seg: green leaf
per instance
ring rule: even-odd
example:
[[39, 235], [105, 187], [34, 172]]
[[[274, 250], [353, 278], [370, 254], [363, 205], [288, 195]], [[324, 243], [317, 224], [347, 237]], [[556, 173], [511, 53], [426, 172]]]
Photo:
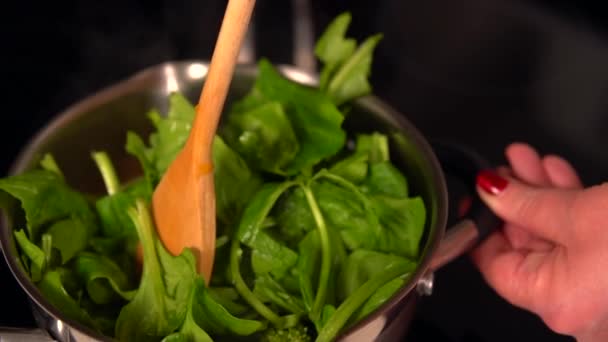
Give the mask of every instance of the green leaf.
[[[338, 185], [333, 182], [324, 180], [321, 180], [313, 183], [312, 188], [317, 198], [322, 212], [328, 223], [331, 227], [339, 232], [346, 246], [351, 250], [359, 248], [363, 248], [374, 249], [377, 243], [377, 240], [381, 233], [382, 229], [377, 220], [371, 211], [366, 197], [361, 194], [353, 184], [348, 187]], [[343, 184], [348, 182], [344, 180]]]
[[297, 262], [297, 271], [300, 289], [304, 305], [309, 312], [312, 308], [315, 295], [315, 289], [314, 284], [318, 284], [318, 271], [320, 267], [321, 253], [321, 247], [318, 234], [318, 231], [314, 230], [307, 234], [305, 238], [299, 243], [299, 251], [300, 255]]
[[404, 198], [408, 196], [408, 184], [406, 179], [400, 171], [388, 161], [370, 164], [369, 169], [369, 173], [367, 178], [362, 186], [364, 192], [375, 195], [383, 195], [398, 198]]
[[364, 153], [368, 154], [368, 159], [371, 164], [376, 163], [389, 161], [390, 156], [389, 151], [389, 147], [388, 140], [387, 136], [376, 132], [371, 134], [362, 134], [357, 136], [356, 147], [356, 153]]
[[373, 51], [382, 38], [382, 34], [378, 34], [368, 38], [360, 45], [355, 53], [344, 63], [338, 69], [333, 76], [327, 89], [328, 93], [337, 104], [342, 104], [359, 97], [369, 94], [371, 91], [371, 86], [368, 81], [370, 73]]
[[340, 273], [338, 280], [341, 291], [339, 299], [344, 300], [354, 293], [367, 281], [383, 271], [396, 265], [407, 272], [411, 272], [417, 266], [414, 262], [400, 256], [382, 253], [374, 251], [359, 249], [351, 253], [347, 258]]
[[212, 147], [212, 155], [214, 167], [214, 178], [217, 214], [218, 219], [225, 224], [230, 225], [238, 224], [244, 209], [255, 193], [260, 187], [262, 183], [260, 176], [252, 171], [245, 162], [238, 154], [228, 147], [220, 137], [215, 136]]
[[298, 152], [300, 146], [290, 122], [287, 117], [280, 102], [271, 101], [243, 112], [232, 112], [228, 118], [228, 122], [223, 131], [228, 143], [253, 166], [258, 169], [278, 174], [284, 174], [283, 170], [294, 158]]
[[101, 223], [101, 233], [106, 237], [116, 237], [135, 236], [137, 233], [134, 225], [127, 212], [127, 209], [133, 206], [136, 199], [126, 192], [120, 192], [103, 197], [96, 201], [96, 207]]
[[30, 261], [29, 268], [32, 281], [37, 282], [41, 279], [42, 274], [46, 267], [46, 258], [45, 254], [42, 249], [30, 241], [23, 230], [14, 231], [16, 241], [20, 248], [22, 252]]
[[361, 96], [366, 95], [372, 91], [368, 79], [370, 73], [373, 51], [382, 38], [381, 33], [371, 36], [355, 49], [356, 43], [353, 39], [346, 39], [345, 35], [351, 20], [350, 13], [344, 13], [339, 16], [328, 26], [315, 46], [315, 54], [324, 63], [320, 79], [320, 87], [326, 93], [339, 105]]
[[164, 338], [162, 341], [173, 342], [179, 341], [190, 342], [209, 342], [213, 341], [206, 331], [201, 328], [196, 322], [194, 316], [195, 315], [193, 306], [197, 305], [195, 295], [196, 287], [191, 288], [188, 299], [185, 318], [183, 323], [179, 329], [179, 332], [174, 333]]
[[426, 211], [424, 203], [420, 197], [408, 198], [395, 198], [384, 196], [373, 196], [372, 203], [373, 210], [378, 217], [383, 228], [383, 232], [378, 243], [379, 250], [393, 253], [408, 257], [417, 260], [419, 255], [419, 245], [424, 231], [426, 219]]
[[196, 260], [191, 250], [186, 247], [179, 256], [172, 256], [164, 247], [160, 240], [156, 237], [156, 248], [161, 269], [165, 293], [171, 300], [167, 302], [168, 311], [174, 315], [177, 322], [185, 315], [185, 304], [189, 298], [190, 291], [194, 287], [196, 279], [199, 277], [196, 272]]
[[190, 132], [195, 112], [192, 105], [182, 94], [174, 92], [169, 95], [169, 110], [166, 118], [162, 118], [159, 113], [155, 110], [150, 111], [148, 115], [156, 127], [157, 131], [150, 135], [150, 155], [154, 156], [155, 167], [158, 175], [162, 175], [184, 146]]
[[357, 312], [350, 320], [354, 323], [359, 321], [388, 301], [395, 293], [403, 287], [406, 282], [407, 278], [403, 277], [399, 277], [392, 280], [385, 284], [376, 291], [361, 307]]
[[354, 53], [357, 45], [355, 39], [346, 39], [345, 36], [351, 21], [351, 13], [345, 12], [336, 17], [327, 27], [317, 42], [315, 48], [315, 54], [324, 64], [321, 72], [319, 86], [323, 91], [327, 91], [329, 84], [330, 78], [338, 67], [342, 64]]
[[62, 283], [62, 279], [60, 273], [56, 270], [45, 272], [41, 281], [37, 285], [46, 300], [53, 306], [61, 310], [61, 313], [67, 317], [86, 325], [91, 326], [95, 326], [89, 314], [81, 308], [78, 302], [68, 294]]
[[320, 319], [319, 319], [312, 323], [314, 323], [317, 330], [317, 331], [321, 331], [322, 329], [327, 323], [333, 314], [335, 313], [336, 309], [333, 305], [325, 305], [323, 308]]
[[247, 312], [248, 308], [244, 305], [238, 302], [239, 298], [240, 298], [238, 292], [234, 288], [230, 287], [211, 287], [207, 289], [207, 290], [210, 297], [216, 302], [223, 307], [229, 312], [233, 315], [242, 315]]
[[143, 253], [143, 269], [139, 287], [132, 301], [123, 307], [116, 322], [116, 336], [119, 340], [142, 341], [159, 340], [173, 332], [183, 324], [186, 315], [188, 298], [191, 292], [195, 271], [193, 263], [194, 257], [188, 249], [184, 250], [178, 257], [173, 257], [164, 249], [156, 236], [148, 208], [142, 200], [137, 200], [135, 207], [129, 209], [129, 214], [135, 226], [142, 245]]
[[61, 264], [65, 264], [71, 260], [75, 255], [87, 247], [89, 238], [88, 232], [87, 223], [77, 218], [75, 219], [67, 219], [55, 222], [47, 231], [46, 234], [50, 235], [52, 239], [52, 246], [59, 251], [61, 258]]
[[304, 193], [301, 187], [295, 187], [286, 191], [273, 210], [273, 214], [279, 227], [281, 238], [289, 242], [298, 242], [310, 231], [315, 229], [315, 222], [312, 213], [308, 204]]
[[243, 319], [235, 317], [226, 310], [223, 306], [216, 302], [210, 294], [201, 278], [197, 278], [195, 284], [193, 301], [192, 306], [192, 316], [195, 322], [206, 331], [215, 335], [220, 335], [233, 334], [243, 336], [250, 335], [265, 328], [265, 324], [256, 320]]
[[277, 279], [281, 279], [296, 263], [298, 259], [298, 254], [293, 251], [280, 242], [263, 232], [259, 232], [255, 240], [251, 243], [252, 253], [252, 267], [254, 272], [258, 275], [270, 273]]
[[45, 170], [54, 172], [58, 175], [64, 180], [64, 176], [62, 172], [52, 154], [48, 153], [46, 153], [43, 157], [40, 162], [40, 166]]
[[355, 184], [361, 183], [367, 177], [368, 169], [369, 153], [355, 153], [347, 157], [336, 162], [329, 170], [330, 173], [334, 174], [343, 178]]
[[297, 183], [287, 181], [282, 183], [266, 183], [259, 189], [246, 207], [239, 225], [236, 238], [243, 243], [251, 247], [255, 242], [256, 237], [260, 231], [264, 221], [279, 198], [285, 191]]
[[336, 310], [325, 323], [319, 333], [316, 340], [318, 342], [326, 342], [333, 341], [356, 310], [362, 305], [380, 288], [394, 278], [406, 276], [410, 271], [412, 265], [401, 263], [395, 263], [390, 265], [386, 265], [377, 273], [363, 284], [340, 304]]
[[131, 131], [127, 132], [127, 140], [125, 148], [127, 152], [137, 158], [141, 166], [144, 173], [145, 185], [146, 192], [149, 197], [160, 180], [160, 176], [155, 166], [155, 158], [154, 151], [146, 147], [144, 142], [139, 135]]
[[[319, 281], [319, 270], [321, 269], [322, 249], [317, 229], [308, 233], [301, 241], [299, 245], [299, 257], [296, 266], [296, 272], [298, 277], [299, 287], [305, 307], [309, 312], [312, 308]], [[329, 278], [327, 286], [327, 293], [325, 299], [325, 304], [336, 304], [336, 294], [342, 291], [337, 285], [337, 274], [347, 256], [345, 248], [341, 238], [335, 230], [329, 229], [330, 252], [332, 265], [331, 267], [336, 273]]]
[[272, 276], [266, 274], [256, 277], [255, 284], [253, 292], [264, 302], [271, 302], [288, 311], [294, 314], [304, 314], [305, 312], [304, 305], [300, 299], [288, 293], [280, 283], [275, 280]]
[[311, 167], [326, 158], [335, 155], [345, 144], [346, 135], [341, 127], [344, 117], [335, 105], [319, 90], [307, 87], [286, 79], [266, 60], [261, 60], [259, 64], [260, 75], [256, 81], [256, 86], [265, 97], [280, 102], [284, 105], [299, 142], [300, 148], [295, 158], [286, 169], [287, 174], [295, 174], [304, 169]]
[[[251, 134], [229, 122], [228, 127], [223, 134], [226, 138], [228, 144], [234, 147], [237, 139], [248, 144], [247, 154], [268, 158], [267, 165], [255, 165], [268, 171], [283, 175], [294, 175], [303, 170], [310, 168], [322, 160], [335, 154], [341, 149], [345, 141], [345, 133], [341, 127], [343, 115], [329, 98], [319, 90], [301, 85], [282, 76], [266, 59], [259, 61], [259, 75], [252, 91], [248, 97], [234, 107], [232, 116], [239, 118], [242, 112], [234, 113], [235, 109], [245, 110], [248, 115], [256, 115], [259, 120], [269, 117], [267, 111], [259, 109], [269, 107], [274, 103], [278, 103], [286, 116], [287, 122], [283, 124], [283, 117], [275, 119], [275, 124], [284, 130], [275, 129], [275, 136], [292, 136], [286, 132], [288, 127], [292, 128], [297, 140], [285, 139], [269, 139], [271, 129], [264, 130], [264, 141], [259, 134]], [[288, 150], [292, 152], [289, 156], [285, 154], [278, 155], [276, 151]], [[242, 149], [235, 147], [247, 159]], [[293, 149], [294, 143], [298, 144], [299, 148]]]
[[40, 238], [40, 231], [43, 226], [54, 221], [71, 217], [78, 218], [86, 222], [90, 234], [97, 229], [93, 221], [94, 216], [84, 196], [68, 187], [56, 172], [44, 170], [33, 170], [22, 174], [0, 179], [0, 189], [6, 192], [20, 201], [26, 217], [28, 234], [29, 238], [35, 242]]
[[86, 285], [86, 288], [90, 298], [97, 304], [106, 304], [117, 300], [121, 297], [128, 301], [132, 300], [135, 294], [136, 290], [128, 291], [130, 286], [127, 275], [121, 269], [121, 268], [108, 258], [101, 255], [88, 252], [83, 252], [78, 255], [73, 264], [73, 268]]

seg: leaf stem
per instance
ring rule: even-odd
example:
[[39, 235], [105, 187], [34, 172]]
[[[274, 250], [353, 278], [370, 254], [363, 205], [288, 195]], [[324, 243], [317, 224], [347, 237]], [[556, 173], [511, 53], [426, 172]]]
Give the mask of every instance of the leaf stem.
[[233, 284], [241, 296], [262, 316], [275, 325], [281, 325], [281, 317], [274, 312], [258, 299], [248, 287], [242, 277], [240, 272], [238, 250], [239, 252], [239, 240], [235, 238], [232, 240], [230, 254], [230, 270]]
[[93, 152], [92, 156], [101, 174], [105, 184], [108, 194], [112, 195], [119, 191], [120, 187], [120, 183], [112, 163], [107, 153], [102, 151], [103, 152]]
[[318, 286], [310, 315], [312, 320], [317, 320], [320, 316], [326, 299], [331, 269], [331, 248], [329, 234], [326, 224], [316, 200], [309, 186], [302, 185], [302, 187], [314, 218], [318, 229], [321, 246], [321, 267]]

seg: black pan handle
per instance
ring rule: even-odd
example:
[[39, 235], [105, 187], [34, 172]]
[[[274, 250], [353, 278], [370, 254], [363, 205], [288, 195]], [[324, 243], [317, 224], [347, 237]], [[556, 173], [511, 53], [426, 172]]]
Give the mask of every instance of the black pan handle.
[[491, 164], [472, 149], [461, 145], [443, 142], [433, 142], [432, 147], [441, 165], [448, 185], [449, 201], [449, 211], [448, 228], [445, 235], [431, 261], [430, 267], [434, 270], [453, 260], [468, 251], [484, 239], [503, 223], [482, 201], [476, 192], [476, 177], [480, 170], [491, 168]]

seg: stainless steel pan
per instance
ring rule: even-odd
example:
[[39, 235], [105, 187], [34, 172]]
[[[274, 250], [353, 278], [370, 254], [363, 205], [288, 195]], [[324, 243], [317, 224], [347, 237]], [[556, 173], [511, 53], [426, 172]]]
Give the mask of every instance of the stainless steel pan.
[[[498, 221], [485, 209], [474, 213], [472, 219], [465, 219], [446, 233], [446, 225], [449, 206], [445, 177], [446, 171], [456, 174], [472, 187], [475, 174], [480, 168], [487, 166], [477, 157], [465, 151], [444, 145], [431, 145], [405, 117], [375, 97], [369, 96], [358, 101], [343, 124], [348, 132], [369, 132], [376, 130], [389, 134], [394, 161], [405, 173], [411, 185], [412, 191], [422, 196], [428, 208], [428, 216], [421, 263], [410, 281], [390, 300], [364, 320], [343, 334], [342, 339], [349, 341], [396, 340], [405, 333], [416, 302], [420, 295], [432, 293], [433, 271], [466, 251]], [[168, 94], [173, 91], [180, 91], [195, 101], [207, 71], [207, 63], [202, 61], [187, 61], [166, 63], [147, 69], [126, 80], [89, 97], [69, 108], [48, 124], [24, 149], [10, 172], [18, 173], [36, 166], [39, 159], [46, 152], [53, 153], [69, 181], [78, 189], [94, 193], [102, 191], [103, 185], [89, 157], [91, 150], [107, 150], [115, 161], [120, 178], [125, 180], [137, 176], [138, 170], [134, 159], [124, 152], [126, 131], [132, 129], [145, 136], [152, 128], [145, 114], [152, 106], [166, 111]], [[12, 232], [11, 213], [5, 215], [0, 231], [2, 250], [11, 271], [31, 301], [33, 312], [41, 329], [60, 341], [108, 340], [90, 329], [65, 317], [45, 299], [29, 279], [20, 262]], [[237, 67], [227, 103], [244, 95], [252, 85], [256, 74], [255, 66], [242, 65]], [[315, 76], [285, 65], [281, 70], [289, 78], [308, 84], [314, 84]], [[25, 335], [32, 338], [43, 336], [12, 330], [10, 336], [19, 336], [20, 342]], [[8, 341], [9, 332], [4, 330], [0, 335]]]

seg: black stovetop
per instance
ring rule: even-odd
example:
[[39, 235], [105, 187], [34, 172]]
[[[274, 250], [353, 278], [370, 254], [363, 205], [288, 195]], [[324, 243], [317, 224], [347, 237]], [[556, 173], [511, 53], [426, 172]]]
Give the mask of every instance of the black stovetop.
[[[600, 183], [608, 171], [608, 160], [605, 150], [608, 140], [604, 131], [608, 126], [608, 38], [604, 24], [606, 18], [590, 4], [578, 1], [438, 0], [416, 1], [388, 0], [312, 0], [316, 34], [339, 12], [348, 8], [353, 14], [353, 34], [360, 38], [374, 32], [384, 32], [384, 39], [376, 54], [372, 78], [376, 94], [403, 113], [429, 138], [447, 140], [471, 146], [496, 164], [503, 162], [502, 150], [507, 143], [516, 140], [531, 142], [544, 153], [557, 152], [573, 161], [586, 184]], [[100, 2], [87, 0], [55, 2], [13, 2], [3, 8], [5, 31], [2, 52], [2, 82], [12, 90], [3, 97], [1, 170], [5, 173], [22, 145], [56, 113], [75, 101], [148, 66], [171, 60], [209, 58], [225, 1], [111, 0]], [[536, 316], [513, 307], [496, 295], [483, 281], [468, 259], [464, 257], [438, 271], [434, 294], [420, 302], [408, 341], [565, 341], [569, 339], [550, 332]], [[274, 63], [291, 63], [292, 38], [289, 0], [258, 0], [256, 14], [259, 55], [269, 57]], [[25, 297], [12, 278], [2, 260], [0, 269], [0, 326], [33, 326]]]

